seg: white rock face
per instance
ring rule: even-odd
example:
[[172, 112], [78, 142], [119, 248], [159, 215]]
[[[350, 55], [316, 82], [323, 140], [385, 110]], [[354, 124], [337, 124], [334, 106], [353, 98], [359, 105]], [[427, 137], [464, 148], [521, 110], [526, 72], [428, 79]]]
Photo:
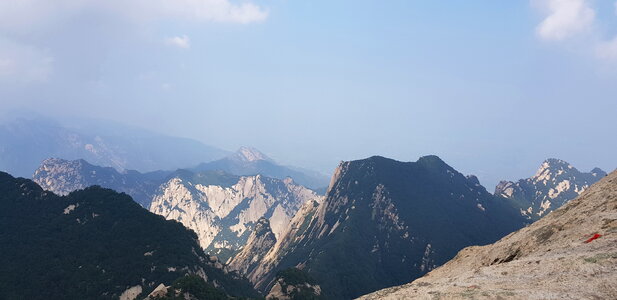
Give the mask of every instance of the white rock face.
[[82, 168], [84, 161], [77, 160], [75, 161], [68, 161], [54, 158], [45, 160], [35, 172], [33, 178], [43, 189], [51, 191], [59, 195], [66, 195], [75, 190], [82, 189], [89, 186], [83, 176]]
[[233, 157], [239, 160], [247, 162], [252, 162], [262, 160], [268, 161], [272, 161], [270, 158], [255, 148], [242, 146], [236, 153], [235, 153]]
[[[282, 252], [289, 248], [290, 245], [295, 242], [295, 238], [302, 235], [307, 229], [308, 225], [306, 222], [311, 220], [316, 213], [319, 206], [324, 201], [324, 197], [316, 197], [316, 198], [306, 201], [293, 217], [279, 238], [277, 238], [273, 246], [269, 244], [270, 239], [266, 239], [267, 235], [261, 235], [259, 239], [253, 235], [247, 244], [248, 249], [244, 249], [230, 261], [230, 268], [239, 272], [246, 277], [258, 288], [262, 288], [267, 284], [269, 279], [265, 275], [271, 272], [278, 262], [282, 257]], [[261, 261], [251, 264], [250, 257], [250, 252], [255, 249], [259, 249], [257, 253], [252, 254]], [[260, 251], [266, 250], [265, 254]], [[262, 246], [267, 243], [267, 247]]]
[[514, 200], [522, 206], [521, 210], [521, 214], [531, 220], [535, 220], [558, 208], [570, 200], [578, 196], [591, 185], [606, 176], [605, 172], [597, 168], [588, 173], [581, 172], [565, 161], [557, 159], [548, 159], [541, 164], [535, 175], [527, 179], [522, 179], [516, 182], [506, 181], [501, 181], [495, 190], [495, 195], [500, 196]]
[[237, 177], [237, 182], [229, 186], [204, 184], [194, 180], [178, 177], [172, 178], [162, 185], [154, 197], [149, 211], [163, 216], [168, 219], [177, 220], [197, 233], [201, 246], [205, 249], [225, 248], [234, 251], [239, 250], [246, 243], [254, 225], [260, 218], [265, 217], [272, 225], [272, 231], [277, 239], [282, 235], [292, 217], [306, 201], [313, 200], [320, 198], [315, 192], [296, 184], [291, 180], [279, 180], [258, 175]]
[[131, 300], [136, 299], [136, 298], [142, 291], [142, 287], [138, 285], [131, 287], [126, 290], [120, 295], [119, 299], [122, 300]]
[[123, 173], [109, 167], [101, 167], [90, 164], [84, 160], [74, 160], [72, 161], [54, 158], [44, 160], [33, 176], [33, 180], [39, 184], [43, 189], [54, 192], [59, 195], [66, 195], [73, 191], [83, 189], [93, 185], [97, 185], [108, 188], [131, 195], [134, 200], [141, 205], [148, 208], [153, 194], [156, 189], [163, 181], [167, 173], [165, 172], [157, 172], [156, 175], [148, 174], [143, 174], [133, 171], [127, 171]]

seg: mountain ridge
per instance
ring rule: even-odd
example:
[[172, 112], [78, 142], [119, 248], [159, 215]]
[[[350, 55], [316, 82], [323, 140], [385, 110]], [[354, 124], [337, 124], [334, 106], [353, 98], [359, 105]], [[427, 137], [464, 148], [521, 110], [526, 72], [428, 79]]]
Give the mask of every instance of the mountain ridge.
[[463, 298], [488, 299], [611, 299], [617, 298], [617, 171], [613, 171], [573, 200], [530, 225], [505, 237], [493, 244], [479, 247], [469, 247], [460, 251], [455, 258], [421, 278], [405, 285], [385, 289], [364, 296], [359, 299], [417, 299], [422, 298], [459, 299]]
[[607, 175], [604, 171], [596, 167], [587, 173], [581, 172], [566, 161], [560, 159], [550, 158], [543, 162], [536, 172], [532, 177], [525, 179], [521, 179], [515, 182], [509, 181], [502, 181], [496, 186], [494, 194], [509, 199], [515, 206], [519, 207], [522, 215], [533, 221], [538, 219], [547, 213], [556, 209], [575, 198], [591, 185]]
[[468, 178], [453, 169], [437, 156], [423, 156], [416, 162], [400, 162], [379, 156], [373, 156], [366, 159], [341, 163], [334, 173], [325, 200], [316, 205], [308, 202], [292, 220], [292, 227], [263, 258], [262, 265], [245, 275], [265, 294], [272, 286], [276, 271], [292, 267], [299, 267], [316, 280], [321, 289], [321, 295], [327, 299], [349, 299], [368, 291], [412, 280], [445, 262], [465, 246], [491, 242], [514, 230], [523, 226], [523, 220], [518, 213], [490, 194], [472, 178]]

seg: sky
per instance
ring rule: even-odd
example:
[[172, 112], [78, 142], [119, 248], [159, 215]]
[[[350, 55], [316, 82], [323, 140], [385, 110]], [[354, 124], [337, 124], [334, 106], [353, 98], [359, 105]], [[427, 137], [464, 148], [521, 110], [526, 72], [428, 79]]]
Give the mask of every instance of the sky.
[[4, 0], [0, 2], [0, 112], [27, 110], [59, 118], [81, 117], [111, 120], [171, 135], [188, 137], [231, 151], [243, 145], [254, 146], [280, 162], [331, 173], [339, 161], [379, 155], [412, 162], [422, 155], [435, 154], [463, 173], [477, 175], [490, 192], [498, 180], [530, 177], [545, 158], [562, 158], [585, 172], [598, 165], [609, 172], [617, 167], [617, 96], [617, 4], [614, 0], [448, 1], [391, 0], [387, 1], [195, 0]]

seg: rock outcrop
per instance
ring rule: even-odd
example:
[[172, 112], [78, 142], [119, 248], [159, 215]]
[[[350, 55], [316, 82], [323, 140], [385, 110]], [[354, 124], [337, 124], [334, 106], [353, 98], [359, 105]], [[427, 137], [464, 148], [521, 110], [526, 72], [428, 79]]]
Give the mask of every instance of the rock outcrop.
[[245, 245], [260, 218], [267, 218], [273, 236], [279, 238], [286, 229], [291, 219], [302, 205], [307, 201], [321, 198], [315, 192], [294, 183], [291, 178], [282, 180], [265, 177], [261, 175], [249, 176], [237, 176], [229, 175], [219, 171], [211, 171], [196, 173], [182, 170], [177, 172], [166, 183], [162, 184], [153, 199], [149, 211], [180, 222], [197, 233], [202, 247], [210, 253], [218, 256], [224, 261]]
[[252, 274], [255, 269], [259, 267], [264, 257], [268, 252], [276, 243], [276, 237], [271, 228], [268, 219], [262, 217], [257, 222], [254, 227], [253, 231], [246, 244], [239, 253], [232, 258], [228, 264], [230, 269], [235, 270], [243, 274]]
[[494, 195], [508, 198], [520, 210], [521, 214], [530, 220], [535, 221], [550, 212], [558, 208], [567, 202], [577, 197], [591, 185], [608, 175], [599, 168], [595, 168], [588, 173], [581, 172], [565, 161], [557, 159], [546, 159], [542, 164], [533, 177], [526, 179], [522, 179], [516, 182], [506, 181], [502, 181], [497, 185]]
[[96, 166], [80, 159], [71, 161], [62, 159], [51, 158], [43, 161], [32, 177], [43, 189], [53, 192], [59, 195], [66, 195], [73, 191], [83, 189], [90, 186], [96, 185], [126, 193], [132, 196], [134, 200], [144, 207], [148, 208], [155, 191], [158, 187], [171, 172], [160, 171], [149, 173], [140, 173], [136, 171], [129, 170], [120, 172], [113, 168]]

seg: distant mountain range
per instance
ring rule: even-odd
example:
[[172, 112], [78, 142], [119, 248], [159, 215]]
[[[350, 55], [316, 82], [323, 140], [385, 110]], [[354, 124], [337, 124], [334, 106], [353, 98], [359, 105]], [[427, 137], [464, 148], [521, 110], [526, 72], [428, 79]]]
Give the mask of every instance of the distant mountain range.
[[[567, 299], [617, 299], [617, 170], [589, 188], [578, 197], [529, 226], [490, 245], [463, 249], [452, 261], [409, 284], [390, 288], [376, 292], [361, 298], [365, 300], [380, 299]], [[550, 182], [552, 178], [542, 178], [549, 174], [541, 171], [536, 177]], [[549, 161], [550, 166], [556, 163], [569, 169], [563, 162]]]
[[190, 139], [166, 136], [142, 130], [138, 130], [118, 125], [113, 126], [113, 130], [107, 129], [103, 130], [95, 126], [69, 127], [53, 120], [45, 119], [28, 119], [23, 118], [10, 121], [0, 125], [0, 169], [15, 175], [29, 178], [42, 161], [51, 157], [61, 158], [70, 160], [83, 159], [96, 165], [111, 167], [121, 171], [129, 169], [147, 172], [162, 170], [172, 170], [191, 167], [203, 162], [217, 160], [229, 154], [225, 151]]
[[42, 189], [32, 181], [0, 172], [0, 262], [0, 299], [132, 299], [145, 297], [159, 285], [168, 286], [177, 279], [189, 274], [199, 274], [195, 280], [209, 294], [224, 295], [215, 299], [227, 299], [227, 295], [239, 297], [259, 297], [247, 281], [228, 269], [214, 258], [207, 255], [200, 248], [195, 234], [175, 221], [168, 221], [141, 208], [129, 196], [98, 187], [91, 187], [61, 197]]
[[501, 181], [497, 186], [495, 190], [495, 195], [507, 198], [511, 200], [514, 206], [518, 207], [522, 215], [531, 220], [536, 220], [561, 206], [570, 200], [575, 198], [596, 182], [605, 177], [608, 174], [599, 168], [595, 168], [588, 173], [581, 172], [565, 161], [557, 159], [548, 159], [542, 163], [534, 176], [514, 182], [508, 181]]
[[[483, 188], [474, 177], [466, 177], [449, 166], [436, 156], [426, 156], [415, 162], [404, 163], [380, 157], [342, 163], [337, 169], [324, 200], [307, 202], [294, 218], [286, 233], [273, 245], [273, 239], [264, 223], [261, 231], [255, 231], [248, 240], [258, 245], [249, 243], [245, 249], [250, 249], [251, 256], [246, 250], [231, 260], [230, 266], [244, 272], [258, 288], [267, 293], [273, 286], [277, 272], [292, 267], [298, 267], [310, 277], [314, 278], [321, 291], [321, 296], [330, 299], [350, 299], [378, 289], [411, 281], [449, 260], [463, 247], [491, 243], [511, 232], [524, 226], [524, 220], [517, 211], [501, 199], [494, 197]], [[255, 257], [262, 258], [258, 264], [250, 260]]]
[[412, 281], [446, 262], [464, 247], [491, 243], [547, 214], [575, 197], [607, 174], [596, 168], [590, 173], [582, 173], [563, 161], [552, 159], [545, 161], [535, 176], [515, 182], [500, 182], [494, 195], [487, 192], [474, 175], [464, 176], [435, 156], [422, 157], [416, 162], [401, 162], [377, 156], [361, 160], [340, 163], [324, 197], [301, 185], [291, 174], [320, 186], [324, 180], [318, 176], [276, 164], [271, 158], [255, 149], [244, 147], [221, 159], [190, 169], [144, 173], [133, 171], [119, 172], [113, 168], [94, 166], [82, 160], [70, 161], [58, 159], [47, 159], [32, 177], [45, 188], [63, 195], [93, 185], [99, 185], [127, 193], [152, 212], [177, 221], [196, 232], [201, 248], [228, 264], [228, 268], [244, 276], [265, 295], [278, 298], [315, 297], [325, 299], [350, 299], [379, 289]]
[[221, 170], [231, 174], [240, 175], [255, 175], [260, 174], [269, 177], [283, 179], [290, 177], [296, 182], [302, 185], [318, 191], [326, 188], [329, 182], [328, 177], [320, 173], [300, 168], [284, 166], [278, 164], [267, 156], [254, 148], [246, 147], [241, 147], [238, 151], [231, 155], [219, 160], [200, 164], [194, 170], [196, 171]]
[[256, 221], [262, 217], [268, 218], [277, 237], [286, 229], [290, 220], [304, 202], [321, 198], [315, 192], [295, 183], [293, 179], [288, 177], [282, 180], [259, 175], [243, 176], [234, 175], [216, 170], [197, 172], [186, 170], [178, 170], [174, 172], [162, 171], [143, 174], [135, 171], [119, 172], [113, 168], [94, 166], [83, 160], [70, 161], [59, 159], [48, 159], [43, 162], [33, 175], [33, 180], [45, 189], [64, 196], [73, 191], [96, 185], [127, 193], [145, 208], [168, 219], [176, 219], [197, 233], [202, 247], [209, 253], [216, 255], [225, 260], [245, 245]]
[[40, 185], [43, 189], [51, 191], [59, 195], [67, 195], [73, 191], [83, 189], [90, 186], [96, 185], [111, 189], [128, 194], [139, 204], [148, 209], [156, 191], [161, 184], [173, 173], [169, 171], [159, 171], [148, 173], [142, 173], [131, 170], [127, 170], [122, 173], [111, 167], [102, 167], [93, 165], [81, 159], [72, 161], [54, 158], [50, 158], [43, 161], [32, 177], [33, 180]]

